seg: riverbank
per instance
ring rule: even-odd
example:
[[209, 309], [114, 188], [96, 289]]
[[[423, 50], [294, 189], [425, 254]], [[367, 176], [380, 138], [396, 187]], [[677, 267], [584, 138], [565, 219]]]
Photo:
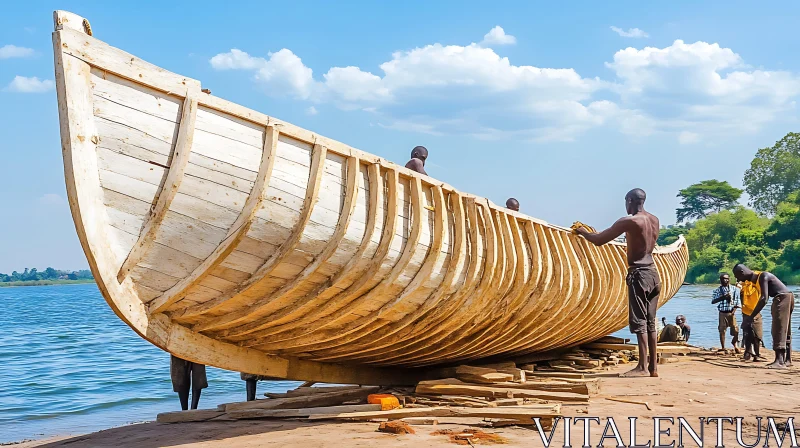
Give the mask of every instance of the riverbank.
[[[745, 363], [734, 355], [704, 354], [684, 361], [659, 366], [660, 378], [601, 378], [601, 393], [591, 399], [588, 405], [564, 406], [563, 415], [573, 417], [600, 417], [601, 424], [591, 424], [592, 445], [598, 444], [608, 417], [613, 417], [626, 444], [630, 441], [628, 417], [639, 417], [637, 424], [638, 441], [643, 445], [653, 437], [653, 417], [683, 417], [699, 432], [698, 417], [744, 416], [743, 434], [749, 444], [757, 437], [756, 416], [783, 418], [800, 414], [800, 367], [783, 372], [763, 368], [765, 363]], [[332, 421], [311, 423], [295, 420], [263, 420], [172, 424], [144, 423], [115, 428], [80, 436], [60, 437], [20, 444], [19, 447], [91, 447], [98, 446], [135, 447], [177, 446], [241, 448], [255, 446], [281, 446], [294, 445], [324, 447], [358, 446], [405, 447], [447, 447], [455, 444], [445, 432], [461, 433], [466, 429], [478, 429], [497, 436], [508, 446], [542, 446], [538, 432], [534, 429], [520, 427], [482, 428], [480, 420], [440, 418], [437, 426], [414, 426], [415, 434], [399, 436], [377, 432], [378, 422], [361, 423]], [[573, 446], [581, 445], [583, 434], [582, 422], [573, 425], [571, 440]], [[723, 437], [730, 444], [735, 444], [735, 426], [725, 424]], [[714, 444], [716, 426], [712, 423], [705, 431], [705, 444]], [[672, 428], [672, 436], [661, 439], [667, 445], [677, 435], [677, 426], [664, 422], [663, 428]], [[554, 436], [554, 446], [563, 446], [563, 429], [559, 427]], [[630, 365], [616, 367], [615, 372], [624, 372]], [[606, 398], [624, 399], [635, 403], [612, 401]], [[606, 440], [607, 446], [615, 445], [612, 440]]]
[[80, 279], [78, 280], [42, 280], [24, 281], [4, 282], [0, 282], [0, 288], [5, 287], [16, 287], [39, 286], [67, 285], [82, 284], [95, 284], [95, 279]]

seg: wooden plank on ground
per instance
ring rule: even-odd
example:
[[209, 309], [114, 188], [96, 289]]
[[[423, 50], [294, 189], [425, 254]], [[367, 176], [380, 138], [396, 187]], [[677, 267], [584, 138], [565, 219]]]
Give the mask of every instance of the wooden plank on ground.
[[455, 377], [465, 382], [481, 384], [490, 384], [510, 381], [514, 379], [513, 374], [501, 373], [494, 369], [488, 368], [467, 366], [463, 365], [456, 368]]
[[315, 414], [347, 413], [352, 412], [372, 412], [381, 410], [381, 404], [363, 404], [359, 405], [346, 405], [306, 408], [294, 409], [249, 409], [229, 412], [225, 414], [226, 418], [239, 420], [244, 419], [277, 418], [303, 418]]
[[[635, 352], [638, 350], [638, 346], [630, 344], [595, 343], [592, 343], [582, 346], [591, 349], [604, 349], [622, 351], [631, 351]], [[669, 346], [659, 345], [656, 350], [660, 353], [691, 353], [700, 351], [702, 349], [690, 346]]]
[[282, 393], [265, 393], [264, 396], [275, 399], [305, 396], [323, 393], [327, 393], [348, 390], [358, 389], [361, 387], [357, 385], [350, 386], [342, 386], [320, 387], [301, 387]]
[[605, 336], [593, 341], [596, 343], [607, 343], [620, 344], [624, 344], [630, 341], [630, 339], [611, 336]]
[[365, 420], [384, 418], [391, 420], [413, 417], [470, 417], [493, 418], [521, 420], [529, 420], [535, 417], [543, 417], [550, 418], [561, 414], [561, 408], [560, 404], [548, 405], [516, 407], [482, 408], [454, 408], [444, 407], [401, 409], [387, 411], [361, 412], [333, 414], [316, 414], [309, 416], [308, 420], [342, 419]]
[[492, 387], [517, 389], [536, 390], [548, 391], [569, 392], [592, 396], [599, 393], [599, 383], [596, 379], [587, 381], [577, 382], [568, 382], [560, 380], [550, 381], [528, 381], [520, 383], [508, 382], [510, 383], [499, 383], [492, 385]]
[[464, 383], [459, 384], [456, 381], [452, 380], [444, 380], [424, 381], [417, 384], [416, 391], [417, 394], [429, 395], [463, 395], [477, 397], [500, 398], [526, 398], [561, 401], [576, 402], [584, 402], [588, 401], [588, 394], [580, 394], [576, 393], [509, 388], [495, 387], [475, 385]]
[[230, 403], [222, 405], [226, 412], [249, 409], [291, 409], [328, 406], [340, 405], [344, 402], [359, 399], [365, 399], [370, 393], [375, 393], [379, 390], [379, 386], [371, 386], [332, 392], [296, 397], [276, 399], [265, 399], [246, 402]]

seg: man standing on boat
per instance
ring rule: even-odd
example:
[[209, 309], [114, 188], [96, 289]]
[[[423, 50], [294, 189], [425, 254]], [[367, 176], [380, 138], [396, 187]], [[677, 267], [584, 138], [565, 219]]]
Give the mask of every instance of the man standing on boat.
[[718, 327], [721, 345], [721, 349], [725, 351], [725, 333], [730, 327], [730, 333], [732, 337], [732, 344], [735, 353], [739, 353], [737, 346], [739, 333], [735, 313], [736, 309], [740, 308], [739, 304], [738, 289], [730, 287], [730, 278], [728, 274], [720, 274], [720, 287], [714, 290], [712, 294], [712, 304], [716, 304], [719, 312]]
[[629, 215], [619, 219], [610, 228], [598, 233], [591, 233], [583, 227], [578, 227], [575, 231], [592, 243], [598, 246], [607, 244], [624, 233], [627, 241], [627, 250], [628, 272], [626, 279], [629, 298], [629, 324], [631, 332], [636, 334], [639, 351], [639, 361], [637, 367], [622, 375], [627, 377], [640, 376], [648, 376], [657, 377], [657, 350], [656, 313], [661, 286], [659, 277], [652, 254], [655, 247], [660, 227], [658, 218], [644, 210], [646, 195], [642, 189], [637, 188], [628, 192], [625, 198], [626, 210]]
[[506, 207], [514, 211], [519, 211], [520, 205], [517, 199], [513, 198], [509, 198], [506, 202]]
[[734, 267], [734, 274], [737, 280], [744, 283], [743, 288], [744, 301], [749, 305], [751, 298], [758, 297], [756, 304], [750, 315], [757, 316], [766, 305], [769, 297], [773, 297], [773, 302], [771, 307], [773, 348], [775, 352], [775, 360], [766, 367], [774, 369], [785, 369], [791, 366], [791, 316], [794, 306], [794, 295], [774, 274], [767, 272], [754, 272], [745, 265], [740, 263]]
[[428, 150], [423, 146], [416, 146], [411, 153], [411, 159], [406, 163], [405, 167], [422, 174], [428, 175], [427, 174], [424, 168], [425, 162], [428, 156]]

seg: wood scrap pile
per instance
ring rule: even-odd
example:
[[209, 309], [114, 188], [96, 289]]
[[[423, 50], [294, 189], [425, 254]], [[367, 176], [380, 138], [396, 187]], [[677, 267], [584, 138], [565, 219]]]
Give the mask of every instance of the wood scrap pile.
[[553, 417], [561, 414], [561, 406], [555, 399], [563, 399], [572, 402], [586, 402], [591, 387], [584, 384], [563, 383], [559, 388], [545, 381], [535, 381], [542, 384], [544, 389], [539, 390], [531, 384], [510, 382], [505, 380], [513, 380], [513, 375], [496, 376], [497, 384], [483, 382], [480, 386], [454, 379], [423, 382], [416, 387], [396, 388], [383, 388], [376, 386], [352, 386], [302, 387], [283, 393], [265, 393], [268, 398], [253, 401], [222, 404], [213, 410], [199, 410], [163, 413], [158, 415], [157, 422], [168, 423], [254, 419], [292, 418], [310, 421], [323, 420], [348, 420], [359, 421], [384, 420], [402, 420], [410, 424], [435, 424], [437, 417], [461, 417], [488, 419], [501, 425], [510, 424], [534, 424], [533, 417], [540, 417], [544, 426], [550, 426]]
[[[618, 376], [618, 374], [607, 372], [616, 366], [638, 361], [638, 345], [628, 343], [630, 340], [611, 336], [606, 336], [593, 342], [553, 354], [535, 355], [536, 362], [519, 365], [522, 369], [526, 370], [528, 376], [534, 375], [571, 378], [588, 378], [608, 376]], [[703, 349], [680, 343], [659, 343], [658, 348], [659, 363], [676, 362], [685, 359], [686, 355], [699, 353]]]
[[[599, 386], [596, 380], [530, 377], [511, 362], [482, 366], [461, 366], [431, 371], [431, 380], [423, 381], [412, 387], [345, 386], [311, 387], [305, 385], [284, 393], [266, 393], [267, 399], [224, 404], [213, 410], [184, 411], [158, 414], [157, 422], [172, 423], [192, 421], [290, 418], [312, 420], [402, 420], [410, 424], [436, 424], [438, 418], [476, 418], [488, 421], [494, 426], [519, 425], [535, 425], [533, 417], [538, 417], [545, 428], [552, 424], [552, 418], [561, 414], [561, 405], [585, 405], [591, 396], [599, 393]], [[395, 428], [387, 426], [385, 430]]]

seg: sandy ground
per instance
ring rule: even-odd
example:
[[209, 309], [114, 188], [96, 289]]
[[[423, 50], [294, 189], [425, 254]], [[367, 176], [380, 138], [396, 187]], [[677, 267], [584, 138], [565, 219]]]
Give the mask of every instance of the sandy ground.
[[[613, 416], [625, 444], [630, 445], [628, 417], [640, 417], [637, 427], [637, 441], [642, 445], [653, 438], [653, 417], [685, 417], [699, 431], [698, 417], [720, 416], [745, 417], [744, 440], [752, 444], [757, 434], [756, 416], [797, 416], [800, 412], [800, 359], [791, 371], [778, 371], [763, 369], [764, 363], [743, 363], [733, 356], [706, 356], [659, 366], [660, 378], [602, 378], [601, 395], [592, 398], [588, 406], [564, 406], [564, 415], [576, 417], [596, 416], [601, 418], [601, 424], [591, 424], [592, 445], [597, 446], [608, 416]], [[433, 434], [446, 428], [460, 433], [466, 428], [477, 428], [500, 436], [507, 446], [543, 446], [537, 430], [518, 427], [494, 428], [480, 428], [480, 420], [450, 420], [440, 418], [437, 426], [413, 426], [417, 434], [400, 436], [376, 432], [379, 423], [331, 422], [313, 424], [289, 420], [264, 420], [231, 422], [168, 424], [147, 423], [115, 428], [87, 435], [49, 439], [17, 445], [21, 447], [165, 447], [228, 447], [232, 448], [286, 446], [309, 447], [374, 446], [387, 447], [435, 447], [456, 445], [448, 436]], [[581, 446], [583, 441], [583, 423], [572, 425], [572, 446]], [[724, 441], [736, 447], [734, 425], [724, 425]], [[713, 447], [716, 423], [706, 427], [705, 442]], [[553, 446], [563, 446], [563, 424], [555, 430]], [[603, 397], [647, 402], [651, 410], [642, 405], [610, 401]], [[676, 436], [677, 426], [668, 424], [663, 428], [672, 428], [671, 437], [662, 437], [662, 443], [668, 444]], [[614, 439], [607, 439], [604, 446], [615, 446]], [[684, 443], [688, 446], [697, 446], [686, 436]], [[632, 367], [627, 365], [617, 368], [620, 372]]]

